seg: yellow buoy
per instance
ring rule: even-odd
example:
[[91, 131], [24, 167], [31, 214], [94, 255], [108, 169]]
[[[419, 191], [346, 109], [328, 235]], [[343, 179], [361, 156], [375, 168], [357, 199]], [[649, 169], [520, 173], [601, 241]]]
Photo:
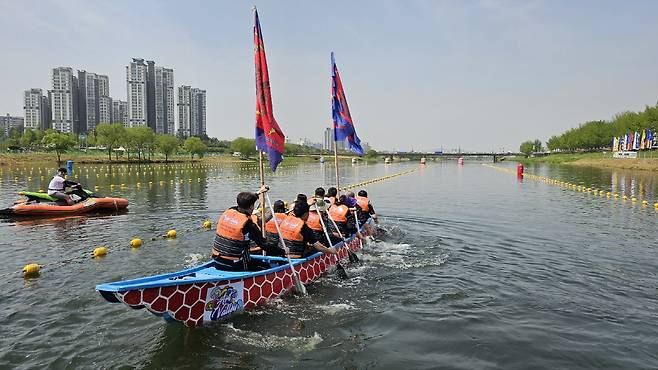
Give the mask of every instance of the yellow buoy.
[[167, 232], [165, 236], [168, 238], [172, 239], [177, 237], [177, 231], [172, 229]]
[[636, 197], [632, 197], [632, 199], [631, 199], [633, 203], [637, 202], [637, 198]]
[[138, 248], [142, 246], [142, 240], [138, 238], [135, 238], [130, 241], [130, 246], [133, 248]]
[[92, 253], [92, 257], [101, 257], [107, 255], [108, 251], [108, 248], [106, 247], [98, 247], [94, 249]]
[[36, 277], [39, 275], [40, 267], [39, 265], [35, 263], [30, 263], [32, 264], [25, 265], [22, 271], [24, 277], [28, 278], [31, 277]]
[[655, 203], [654, 204], [654, 208], [658, 209], [658, 202], [657, 202]]
[[208, 220], [206, 220], [205, 222], [204, 220], [202, 227], [205, 229], [210, 229], [212, 226], [212, 222]]
[[647, 200], [643, 200], [642, 203], [643, 206], [647, 206], [648, 205], [648, 201]]

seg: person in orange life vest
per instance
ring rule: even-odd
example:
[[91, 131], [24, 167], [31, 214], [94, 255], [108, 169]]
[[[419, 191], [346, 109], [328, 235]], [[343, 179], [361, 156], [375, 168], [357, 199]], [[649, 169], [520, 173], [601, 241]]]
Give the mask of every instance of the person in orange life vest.
[[[329, 235], [331, 239], [329, 244], [334, 245], [342, 240], [340, 232], [335, 228], [333, 224], [328, 217], [327, 211], [331, 204], [327, 198], [325, 198], [325, 188], [319, 187], [315, 190], [313, 198], [309, 203], [316, 205], [316, 211], [319, 210], [326, 227]], [[319, 238], [322, 240], [326, 240], [326, 237], [323, 232], [323, 238]], [[314, 215], [311, 213], [309, 217], [311, 218]], [[313, 211], [313, 207], [311, 207], [311, 211]]]
[[[310, 206], [309, 215], [306, 223], [313, 231], [317, 239], [323, 244], [327, 246], [332, 246], [342, 241], [341, 235], [336, 231], [327, 215], [327, 211], [328, 203], [325, 203], [323, 199], [317, 199], [313, 198]], [[323, 225], [328, 229], [326, 234]], [[327, 235], [329, 235], [329, 240], [327, 239]]]
[[266, 232], [266, 237], [267, 243], [272, 246], [277, 247], [279, 243], [279, 236], [277, 231], [275, 222], [274, 222], [273, 218], [276, 218], [280, 226], [286, 216], [286, 211], [285, 202], [281, 200], [276, 200], [273, 205], [274, 212], [274, 216], [267, 221], [265, 226]]
[[365, 190], [360, 190], [355, 198], [357, 203], [361, 210], [358, 214], [359, 222], [361, 225], [365, 225], [365, 229], [367, 230], [369, 235], [374, 235], [375, 230], [368, 222], [371, 217], [377, 225], [379, 222], [378, 217], [371, 203]]
[[337, 199], [337, 190], [335, 187], [331, 187], [327, 189], [326, 198], [325, 196], [325, 201], [329, 202], [331, 206], [332, 205], [335, 204]]
[[228, 271], [256, 271], [271, 268], [269, 264], [262, 261], [250, 258], [249, 253], [250, 241], [252, 240], [270, 255], [284, 255], [283, 250], [274, 246], [270, 246], [262, 236], [260, 229], [251, 219], [255, 204], [260, 193], [266, 192], [269, 188], [262, 186], [258, 193], [242, 192], [237, 195], [237, 206], [229, 208], [219, 217], [212, 252], [212, 256], [216, 263], [216, 268]]
[[327, 247], [318, 241], [313, 231], [306, 223], [309, 216], [309, 205], [305, 202], [297, 202], [293, 209], [293, 214], [287, 215], [280, 226], [282, 235], [286, 246], [290, 252], [289, 256], [292, 258], [304, 258], [315, 253], [318, 251], [330, 254], [336, 254], [337, 250]]
[[335, 204], [330, 207], [328, 211], [329, 215], [337, 225], [340, 232], [345, 238], [353, 234], [360, 235], [356, 225], [356, 221], [354, 214], [350, 208], [353, 208], [354, 204], [348, 204], [348, 197], [345, 195], [341, 195], [338, 199]]

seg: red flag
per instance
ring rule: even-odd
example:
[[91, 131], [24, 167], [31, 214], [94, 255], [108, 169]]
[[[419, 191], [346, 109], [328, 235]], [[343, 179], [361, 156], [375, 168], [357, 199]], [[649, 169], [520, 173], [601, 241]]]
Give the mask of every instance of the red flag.
[[263, 40], [257, 11], [254, 7], [255, 22], [254, 32], [255, 69], [256, 85], [256, 130], [255, 134], [256, 146], [259, 151], [267, 153], [272, 171], [275, 171], [279, 163], [282, 161], [285, 144], [285, 136], [273, 116], [271, 96], [269, 76]]

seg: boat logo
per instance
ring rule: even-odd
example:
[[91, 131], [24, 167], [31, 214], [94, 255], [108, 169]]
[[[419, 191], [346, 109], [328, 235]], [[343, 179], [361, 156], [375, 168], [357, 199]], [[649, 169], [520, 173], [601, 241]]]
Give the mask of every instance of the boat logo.
[[217, 286], [208, 290], [204, 315], [204, 320], [214, 321], [223, 319], [229, 316], [233, 313], [242, 310], [244, 306], [242, 295], [243, 288], [241, 282], [226, 285]]

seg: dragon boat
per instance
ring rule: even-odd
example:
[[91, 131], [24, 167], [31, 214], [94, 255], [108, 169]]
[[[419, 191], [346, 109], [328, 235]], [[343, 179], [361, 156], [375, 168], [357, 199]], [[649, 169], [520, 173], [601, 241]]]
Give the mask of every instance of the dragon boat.
[[72, 205], [67, 204], [42, 192], [35, 192], [21, 191], [18, 194], [24, 197], [18, 200], [15, 204], [5, 209], [0, 210], [0, 214], [7, 216], [19, 216], [30, 217], [68, 215], [75, 215], [87, 213], [94, 211], [120, 211], [126, 209], [129, 203], [127, 199], [121, 198], [102, 197], [87, 190], [85, 190], [90, 197]]
[[[163, 317], [166, 321], [177, 321], [191, 327], [214, 321], [222, 321], [245, 310], [260, 306], [294, 288], [293, 273], [286, 258], [252, 255], [251, 258], [260, 259], [269, 263], [273, 267], [260, 271], [232, 272], [217, 269], [214, 261], [207, 262], [199, 266], [177, 272], [111, 283], [97, 285], [96, 289], [105, 300], [114, 303], [123, 303], [134, 309], [145, 309], [157, 316]], [[332, 247], [338, 249], [338, 254], [332, 255], [318, 252], [306, 258], [292, 259], [292, 264], [300, 279], [302, 284], [310, 284], [342, 259], [348, 256], [348, 250], [357, 251], [363, 246], [354, 235]]]

